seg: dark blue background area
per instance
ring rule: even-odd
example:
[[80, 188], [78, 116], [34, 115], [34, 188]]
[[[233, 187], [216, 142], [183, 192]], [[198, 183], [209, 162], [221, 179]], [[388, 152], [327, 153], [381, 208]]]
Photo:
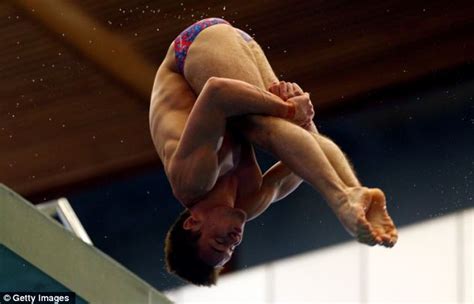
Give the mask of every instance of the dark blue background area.
[[[469, 73], [451, 75], [446, 82], [428, 86], [421, 86], [378, 96], [366, 96], [370, 101], [350, 110], [341, 110], [316, 119], [320, 132], [332, 138], [348, 156], [364, 186], [383, 188], [387, 196], [389, 212], [397, 225], [402, 226], [453, 212], [457, 210], [474, 206], [473, 195], [474, 133], [474, 77], [471, 68]], [[181, 205], [174, 199], [164, 173], [158, 168], [150, 168], [147, 172], [108, 182], [67, 196], [96, 246], [123, 264], [158, 289], [164, 290], [183, 283], [164, 271], [163, 243], [166, 232], [182, 209]], [[304, 184], [290, 196], [270, 207], [263, 215], [247, 224], [244, 241], [236, 253], [236, 267], [240, 269], [345, 241], [351, 240], [318, 193]], [[263, 169], [268, 168], [274, 161], [271, 156], [259, 151], [258, 157]]]
[[[38, 292], [44, 295], [47, 292], [71, 292], [70, 290], [31, 264], [4, 246], [0, 244], [0, 292]], [[76, 304], [82, 304], [87, 303], [84, 299], [76, 295]], [[0, 303], [2, 303], [2, 298], [0, 298]]]

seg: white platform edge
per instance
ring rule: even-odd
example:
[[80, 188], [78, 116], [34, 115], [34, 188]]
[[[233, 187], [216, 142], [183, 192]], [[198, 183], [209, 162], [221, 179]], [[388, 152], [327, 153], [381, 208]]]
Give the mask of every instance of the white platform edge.
[[36, 209], [33, 205], [4, 185], [0, 184], [0, 243], [4, 245], [33, 265], [44, 272], [87, 301], [93, 303], [146, 303], [150, 304], [161, 303], [172, 303], [165, 296], [120, 264], [96, 248], [85, 243], [56, 222]]

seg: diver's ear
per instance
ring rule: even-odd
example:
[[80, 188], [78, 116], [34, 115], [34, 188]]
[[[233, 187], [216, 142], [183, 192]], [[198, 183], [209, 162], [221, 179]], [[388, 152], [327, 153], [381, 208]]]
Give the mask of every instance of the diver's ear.
[[200, 229], [201, 225], [201, 221], [199, 220], [198, 220], [191, 215], [183, 222], [183, 227], [185, 230], [189, 230], [196, 231]]

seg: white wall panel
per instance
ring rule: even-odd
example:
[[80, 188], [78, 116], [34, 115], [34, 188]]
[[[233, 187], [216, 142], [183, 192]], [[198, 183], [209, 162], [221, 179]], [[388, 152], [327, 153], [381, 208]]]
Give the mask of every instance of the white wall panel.
[[166, 296], [174, 303], [183, 303], [181, 295], [183, 294], [182, 289], [183, 288], [177, 288], [175, 289], [166, 291], [165, 293], [164, 291], [165, 296]]
[[463, 252], [462, 253], [463, 261], [461, 274], [463, 275], [463, 279], [464, 285], [462, 289], [462, 297], [463, 303], [474, 303], [474, 298], [473, 294], [474, 292], [473, 281], [474, 265], [473, 261], [474, 257], [474, 241], [473, 243], [474, 235], [474, 209], [470, 209], [463, 212], [461, 217], [462, 221], [462, 225], [463, 233], [464, 243], [462, 247]]
[[222, 277], [217, 287], [210, 288], [200, 288], [188, 286], [167, 293], [172, 300], [179, 304], [208, 303], [232, 303], [271, 304], [326, 303], [330, 302], [347, 303], [460, 303], [474, 303], [473, 296], [474, 208], [460, 213], [445, 216], [399, 229], [399, 242], [394, 248], [370, 247], [359, 244], [354, 241], [301, 255]]
[[273, 266], [274, 279], [274, 303], [314, 303], [343, 302], [358, 303], [360, 299], [360, 245], [354, 242], [344, 244], [335, 246], [286, 260], [280, 261]]
[[213, 303], [225, 304], [230, 303], [257, 303], [268, 304], [265, 302], [266, 292], [266, 273], [264, 267], [256, 267], [245, 271], [242, 271], [232, 275], [225, 275], [220, 278], [217, 285], [210, 288], [204, 287], [187, 286], [173, 292], [169, 297], [178, 304]]
[[458, 255], [457, 246], [457, 227], [455, 215], [449, 215], [404, 228], [399, 230], [399, 240], [395, 247], [388, 249], [380, 247], [375, 247], [368, 250], [368, 303], [374, 303], [453, 303], [457, 301], [457, 286], [458, 282], [457, 269], [457, 259]]

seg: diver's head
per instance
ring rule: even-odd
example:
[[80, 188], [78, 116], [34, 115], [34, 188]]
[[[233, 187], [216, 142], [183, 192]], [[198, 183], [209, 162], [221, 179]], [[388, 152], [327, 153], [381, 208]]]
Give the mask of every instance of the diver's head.
[[234, 250], [242, 241], [243, 231], [246, 219], [246, 215], [244, 211], [226, 206], [217, 206], [205, 211], [197, 210], [191, 213], [188, 209], [180, 215], [168, 232], [165, 244], [165, 252], [168, 271], [172, 272], [196, 285], [204, 285], [209, 286], [215, 284], [219, 273], [222, 269], [224, 264], [230, 260]]
[[230, 260], [235, 248], [241, 243], [246, 219], [246, 214], [243, 210], [225, 206], [218, 206], [203, 212], [194, 212], [183, 222], [183, 228], [194, 233], [200, 233], [200, 237], [197, 242], [198, 251], [198, 255], [201, 260], [207, 264], [214, 267], [221, 267]]

